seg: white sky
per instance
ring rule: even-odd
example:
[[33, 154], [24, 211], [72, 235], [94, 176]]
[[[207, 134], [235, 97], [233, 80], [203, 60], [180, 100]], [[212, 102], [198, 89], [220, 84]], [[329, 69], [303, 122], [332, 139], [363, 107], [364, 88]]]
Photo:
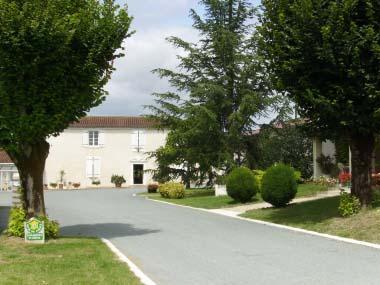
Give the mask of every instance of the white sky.
[[[127, 3], [129, 12], [134, 17], [132, 28], [136, 33], [125, 41], [124, 45], [126, 49], [124, 57], [115, 62], [115, 66], [116, 70], [106, 88], [109, 92], [107, 99], [102, 105], [92, 110], [89, 114], [96, 115], [140, 115], [145, 113], [143, 106], [149, 104], [153, 103], [153, 97], [150, 95], [154, 92], [161, 92], [169, 90], [169, 86], [167, 82], [158, 78], [158, 77], [150, 72], [157, 68], [167, 68], [174, 69], [178, 62], [175, 56], [180, 52], [168, 44], [165, 40], [166, 37], [173, 36], [179, 36], [185, 40], [194, 42], [197, 38], [197, 33], [192, 27], [192, 23], [188, 16], [191, 8], [201, 12], [201, 8], [198, 4], [198, 0], [118, 0], [117, 2], [122, 5]], [[253, 3], [257, 4], [259, 0], [252, 0]]]

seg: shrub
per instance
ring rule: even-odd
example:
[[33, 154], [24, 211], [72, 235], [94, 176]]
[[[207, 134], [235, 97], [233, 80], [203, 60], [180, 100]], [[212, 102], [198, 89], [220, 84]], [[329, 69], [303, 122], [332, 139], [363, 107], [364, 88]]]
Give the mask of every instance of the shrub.
[[258, 184], [251, 170], [242, 166], [241, 168], [236, 168], [228, 175], [227, 180], [227, 194], [233, 199], [240, 202], [244, 203], [249, 202], [252, 198], [258, 192], [259, 188]]
[[358, 198], [354, 196], [342, 191], [340, 196], [340, 200], [339, 209], [338, 207], [339, 212], [342, 217], [348, 217], [358, 213], [360, 211], [361, 207], [361, 206], [360, 202]]
[[100, 185], [101, 184], [100, 180], [94, 180], [93, 182], [92, 180], [92, 185]]
[[81, 184], [79, 183], [73, 183], [73, 187], [77, 189], [78, 188], [79, 188]]
[[119, 175], [112, 175], [111, 178], [111, 183], [115, 184], [116, 187], [121, 187], [123, 183], [127, 182], [126, 181], [124, 177]]
[[265, 171], [261, 170], [253, 170], [253, 173], [259, 187], [259, 191], [261, 191], [262, 181], [262, 179], [265, 173]]
[[[8, 235], [17, 237], [24, 238], [24, 223], [27, 219], [27, 215], [23, 208], [19, 207], [15, 207], [11, 209], [9, 218], [8, 227], [6, 231]], [[45, 239], [53, 238], [54, 239], [58, 237], [59, 230], [59, 226], [58, 222], [53, 220], [49, 220], [48, 217], [36, 217], [40, 220], [44, 222], [45, 230]]]
[[50, 187], [55, 189], [58, 185], [57, 183], [50, 183], [49, 185]]
[[19, 207], [13, 207], [10, 211], [9, 219], [8, 223], [8, 227], [6, 231], [7, 234], [11, 236], [20, 237], [24, 237], [24, 223], [26, 220], [26, 213], [23, 208]]
[[261, 193], [263, 200], [271, 204], [275, 207], [283, 207], [287, 205], [295, 196], [297, 192], [297, 185], [293, 168], [289, 166], [282, 164], [278, 164], [269, 168], [266, 172], [263, 178], [262, 184], [262, 188]]
[[152, 184], [148, 184], [147, 191], [148, 189], [148, 193], [157, 193], [157, 191], [159, 187], [160, 186], [156, 183], [150, 183]]
[[304, 183], [304, 181], [302, 177], [302, 175], [300, 171], [295, 170], [294, 173], [295, 179], [297, 184], [299, 184]]
[[181, 199], [185, 197], [185, 188], [183, 184], [179, 183], [172, 182], [168, 182], [168, 183], [161, 184], [159, 187], [159, 191], [161, 195], [163, 198], [176, 199]]

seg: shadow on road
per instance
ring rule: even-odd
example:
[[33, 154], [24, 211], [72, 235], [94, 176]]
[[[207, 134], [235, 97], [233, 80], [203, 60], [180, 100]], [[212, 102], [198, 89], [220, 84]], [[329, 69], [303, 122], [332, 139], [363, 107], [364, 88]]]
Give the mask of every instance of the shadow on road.
[[11, 207], [1, 206], [0, 207], [0, 233], [4, 230], [6, 229], [8, 221], [9, 216], [9, 212]]
[[82, 224], [69, 226], [65, 226], [60, 228], [60, 234], [63, 236], [94, 236], [106, 238], [113, 238], [129, 236], [136, 236], [157, 233], [161, 230], [153, 229], [143, 229], [137, 228], [129, 224], [119, 223], [102, 223], [100, 224]]

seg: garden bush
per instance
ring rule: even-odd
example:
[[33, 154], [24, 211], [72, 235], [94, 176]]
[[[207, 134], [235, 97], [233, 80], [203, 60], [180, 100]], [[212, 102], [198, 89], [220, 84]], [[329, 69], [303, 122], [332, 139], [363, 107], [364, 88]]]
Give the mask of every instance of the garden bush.
[[125, 178], [123, 177], [125, 176], [119, 175], [112, 175], [111, 178], [111, 183], [115, 184], [115, 187], [119, 188], [123, 185], [122, 184], [126, 182]]
[[361, 206], [360, 202], [358, 198], [354, 196], [342, 191], [340, 196], [340, 200], [339, 209], [338, 207], [339, 212], [342, 217], [348, 217], [358, 213], [360, 211], [361, 207]]
[[284, 207], [296, 196], [297, 190], [297, 185], [293, 168], [284, 164], [278, 164], [269, 168], [266, 172], [263, 178], [262, 184], [261, 195], [264, 201], [268, 202], [275, 207]]
[[183, 184], [179, 183], [172, 182], [168, 182], [168, 183], [161, 184], [159, 187], [159, 191], [161, 195], [163, 198], [174, 199], [181, 199], [185, 197], [185, 188]]
[[160, 186], [156, 183], [151, 183], [150, 185], [149, 183], [147, 189], [148, 193], [157, 193], [157, 191], [159, 187]]
[[[8, 226], [6, 232], [8, 235], [17, 237], [24, 238], [24, 222], [26, 221], [27, 217], [26, 213], [23, 208], [19, 207], [13, 207], [10, 211]], [[55, 239], [58, 237], [59, 229], [59, 225], [57, 221], [51, 220], [46, 217], [36, 217], [40, 220], [44, 222], [45, 230], [45, 239], [51, 239], [49, 238]]]
[[265, 171], [261, 170], [253, 170], [253, 173], [259, 187], [258, 190], [261, 191], [262, 181], [262, 179], [265, 173]]
[[258, 183], [250, 169], [243, 167], [239, 168], [236, 168], [228, 175], [227, 180], [227, 194], [233, 199], [240, 202], [245, 203], [250, 201], [256, 194], [259, 190]]

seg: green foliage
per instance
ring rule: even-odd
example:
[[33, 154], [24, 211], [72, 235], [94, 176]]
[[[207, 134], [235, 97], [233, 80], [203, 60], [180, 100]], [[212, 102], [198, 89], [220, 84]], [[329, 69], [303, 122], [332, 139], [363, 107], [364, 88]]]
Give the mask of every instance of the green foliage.
[[261, 191], [262, 183], [262, 179], [265, 173], [265, 171], [261, 170], [254, 170], [252, 171], [259, 187], [259, 191]]
[[99, 180], [93, 180], [92, 183], [92, 185], [100, 185], [101, 183], [101, 181]]
[[296, 179], [297, 184], [303, 183], [303, 181], [302, 176], [300, 171], [294, 171], [295, 181]]
[[346, 166], [349, 164], [349, 143], [347, 139], [339, 138], [337, 140], [336, 138], [334, 142], [335, 144], [335, 158], [337, 163], [341, 163]]
[[263, 178], [262, 184], [261, 195], [263, 200], [271, 204], [275, 207], [284, 207], [296, 196], [297, 192], [297, 185], [293, 168], [284, 164], [278, 164], [269, 168], [266, 172]]
[[174, 199], [181, 199], [185, 197], [185, 188], [183, 184], [179, 183], [171, 182], [167, 182], [169, 183], [160, 184], [159, 187], [159, 192], [163, 198]]
[[312, 140], [298, 127], [292, 124], [279, 123], [277, 126], [262, 126], [259, 134], [249, 137], [247, 144], [248, 156], [247, 154], [249, 168], [253, 168], [266, 169], [276, 163], [282, 163], [290, 165], [301, 172], [303, 177], [307, 178], [311, 177], [313, 172], [312, 165], [312, 156], [313, 152], [312, 147]]
[[48, 185], [52, 188], [57, 188], [58, 184], [56, 183], [51, 183]]
[[158, 69], [153, 72], [168, 81], [176, 91], [154, 94], [156, 104], [149, 106], [155, 118], [161, 122], [163, 127], [170, 129], [166, 146], [158, 150], [154, 155], [159, 166], [155, 174], [157, 178], [166, 181], [180, 177], [187, 185], [190, 180], [199, 183], [206, 181], [211, 185], [218, 169], [229, 170], [235, 165], [240, 165], [244, 162], [245, 142], [245, 135], [255, 124], [253, 117], [265, 114], [268, 106], [279, 99], [268, 86], [264, 64], [257, 55], [257, 43], [255, 31], [252, 23], [254, 19], [254, 9], [248, 1], [233, 0], [229, 1], [219, 0], [213, 1], [203, 0], [199, 2], [203, 7], [202, 15], [191, 9], [190, 14], [195, 27], [200, 35], [200, 40], [196, 43], [190, 43], [176, 37], [169, 38], [169, 42], [183, 51], [179, 57], [179, 72], [166, 69]]
[[112, 175], [111, 178], [111, 183], [115, 184], [116, 186], [120, 186], [127, 181], [125, 180], [124, 176], [116, 175]]
[[[124, 40], [130, 36], [129, 30], [132, 19], [125, 8], [121, 8], [111, 0], [102, 1], [86, 0], [77, 1], [67, 0], [0, 0], [0, 145], [17, 164], [22, 181], [26, 181], [29, 176], [42, 181], [44, 163], [49, 151], [48, 137], [58, 135], [72, 123], [85, 116], [90, 109], [102, 103], [108, 93], [104, 88], [112, 74], [114, 61], [123, 55], [121, 51]], [[43, 185], [24, 183], [26, 202], [42, 215], [44, 212], [42, 200], [43, 194]], [[32, 195], [32, 191], [39, 191], [38, 195]]]
[[349, 139], [351, 148], [353, 176], [352, 193], [360, 198], [361, 204], [370, 205], [370, 196], [371, 155], [374, 149], [374, 135], [380, 132], [380, 78], [379, 74], [380, 58], [380, 2], [376, 0], [365, 0], [293, 1], [263, 0], [260, 34], [260, 48], [263, 58], [267, 61], [275, 91], [285, 94], [297, 105], [300, 116], [306, 118], [304, 126], [309, 133], [323, 138], [340, 137]]
[[348, 217], [353, 215], [359, 213], [361, 206], [360, 202], [358, 198], [354, 196], [342, 191], [340, 196], [340, 200], [339, 207], [338, 209], [341, 216], [344, 217]]
[[[8, 235], [17, 237], [24, 238], [24, 223], [27, 219], [26, 211], [19, 207], [14, 207], [10, 210], [10, 214], [8, 223], [8, 227], [6, 231]], [[58, 222], [53, 220], [49, 220], [48, 217], [36, 217], [40, 220], [44, 222], [45, 230], [45, 239], [57, 239], [59, 231], [59, 226]]]
[[6, 231], [7, 234], [12, 236], [19, 237], [24, 237], [24, 223], [26, 220], [26, 213], [24, 209], [20, 207], [13, 207], [10, 211], [9, 219], [8, 223], [8, 227]]
[[244, 203], [249, 202], [256, 194], [259, 190], [259, 186], [251, 170], [245, 167], [235, 168], [235, 169], [231, 171], [227, 178], [227, 192], [230, 197], [237, 201]]
[[151, 183], [150, 185], [149, 183], [147, 189], [148, 193], [157, 193], [158, 187], [159, 189], [159, 184], [155, 183]]

